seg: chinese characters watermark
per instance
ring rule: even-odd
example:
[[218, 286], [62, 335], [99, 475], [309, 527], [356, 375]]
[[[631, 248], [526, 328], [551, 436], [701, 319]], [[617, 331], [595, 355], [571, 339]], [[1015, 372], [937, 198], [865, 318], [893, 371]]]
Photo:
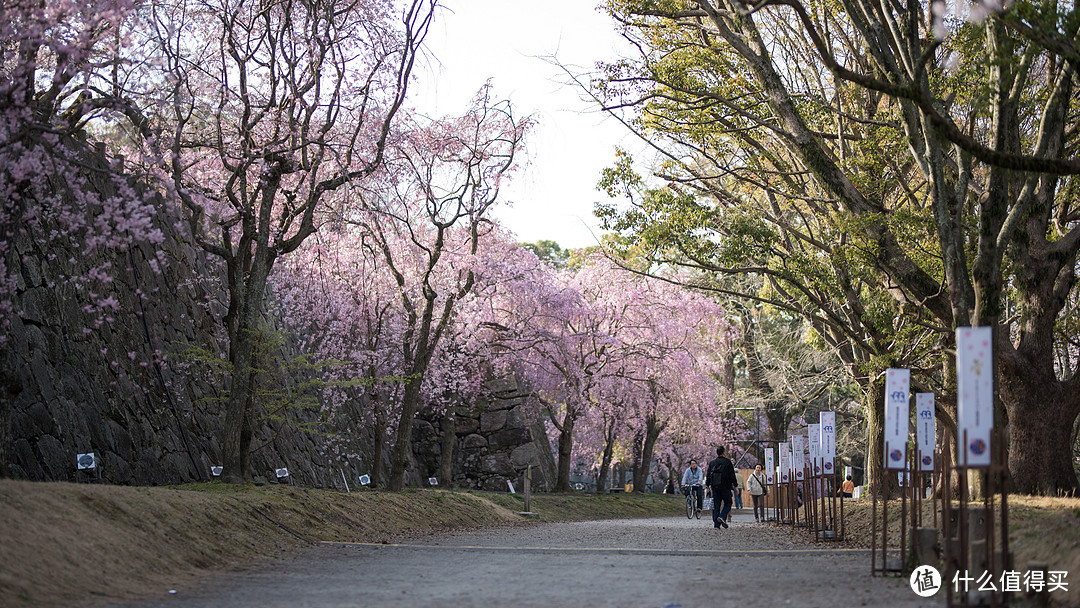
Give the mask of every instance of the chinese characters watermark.
[[[984, 571], [977, 577], [965, 570], [955, 572], [952, 579], [953, 591], [957, 593], [964, 593], [972, 591], [1009, 592], [1019, 593], [1068, 591], [1067, 571], [1048, 571], [1034, 570], [1022, 572], [1009, 569], [996, 578], [992, 572]], [[935, 595], [942, 587], [942, 578], [940, 572], [932, 566], [922, 565], [913, 571], [909, 580], [912, 590], [921, 597], [929, 597]]]

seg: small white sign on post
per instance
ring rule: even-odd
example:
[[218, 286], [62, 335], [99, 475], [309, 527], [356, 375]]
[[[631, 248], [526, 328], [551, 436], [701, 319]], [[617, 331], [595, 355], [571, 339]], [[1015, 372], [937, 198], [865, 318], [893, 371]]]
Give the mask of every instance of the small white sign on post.
[[765, 471], [767, 484], [772, 485], [775, 483], [774, 473], [776, 469], [774, 448], [770, 447], [765, 447]]
[[211, 466], [211, 470], [212, 476], [217, 477], [221, 476], [223, 471], [223, 466]]
[[96, 457], [95, 453], [84, 453], [80, 454], [77, 454], [77, 470], [92, 470], [96, 468]]
[[289, 473], [287, 468], [279, 468], [275, 470], [276, 477], [280, 479], [288, 477]]
[[794, 478], [798, 481], [803, 481], [805, 476], [805, 462], [806, 458], [804, 449], [805, 437], [799, 435], [791, 436], [791, 441], [793, 460], [792, 465], [794, 472]]
[[428, 480], [429, 485], [435, 487], [433, 486], [438, 486], [438, 482], [436, 477], [429, 477]]
[[916, 418], [916, 429], [919, 463], [919, 471], [934, 471], [934, 455], [936, 440], [935, 399], [934, 393], [916, 393], [916, 400], [917, 413]]
[[821, 474], [820, 451], [820, 424], [808, 424], [808, 442], [809, 454], [812, 470], [812, 475], [816, 476]]
[[991, 464], [990, 436], [994, 424], [992, 338], [991, 327], [960, 327], [956, 329], [957, 355], [958, 419], [958, 443], [966, 443], [959, 459], [960, 466], [986, 467]]
[[791, 464], [791, 454], [790, 443], [786, 442], [779, 443], [779, 457], [780, 479], [780, 483], [788, 483], [790, 480]]
[[829, 411], [821, 411], [819, 417], [819, 421], [821, 429], [821, 442], [820, 440], [823, 475], [834, 475], [835, 445], [836, 434], [835, 417], [835, 412]]
[[885, 448], [885, 465], [887, 469], [904, 469], [906, 462], [906, 450], [910, 410], [909, 403], [910, 370], [906, 369], [889, 368], [886, 373], [885, 396], [885, 430], [884, 434]]
[[359, 483], [363, 486], [366, 486], [370, 484], [370, 476], [367, 474], [363, 474], [365, 475], [361, 475], [358, 479]]

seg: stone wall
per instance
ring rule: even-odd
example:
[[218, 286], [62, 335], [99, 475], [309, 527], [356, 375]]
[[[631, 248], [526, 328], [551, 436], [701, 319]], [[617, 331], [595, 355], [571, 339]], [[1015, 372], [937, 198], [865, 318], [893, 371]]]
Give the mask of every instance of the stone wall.
[[[459, 404], [442, 416], [422, 416], [414, 421], [413, 427], [411, 460], [408, 464], [405, 481], [408, 486], [429, 486], [429, 478], [435, 477], [440, 487], [478, 489], [502, 492], [508, 491], [507, 481], [512, 482], [518, 492], [522, 491], [524, 478], [531, 464], [533, 488], [540, 492], [555, 485], [556, 467], [546, 427], [537, 408], [529, 405], [526, 395], [521, 392], [515, 379], [511, 376], [488, 381], [485, 392], [488, 396], [470, 406]], [[449, 434], [452, 444], [451, 475], [448, 481], [439, 473], [443, 448]], [[390, 466], [387, 449], [382, 466], [382, 479], [386, 479]], [[358, 446], [365, 456], [371, 452], [370, 445]]]
[[[115, 296], [121, 307], [95, 330], [96, 313], [83, 311], [90, 300], [67, 279], [83, 273], [91, 264], [78, 249], [60, 250], [51, 242], [47, 251], [32, 233], [15, 237], [7, 263], [21, 270], [15, 305], [19, 312], [6, 329], [0, 364], [21, 390], [0, 393], [8, 439], [5, 451], [9, 476], [34, 480], [77, 480], [76, 453], [95, 452], [101, 479], [121, 484], [169, 484], [210, 479], [210, 466], [221, 463], [221, 388], [208, 378], [193, 377], [178, 368], [181, 353], [189, 344], [213, 353], [226, 352], [215, 319], [223, 314], [223, 295], [199, 281], [213, 263], [203, 252], [180, 239], [168, 210], [162, 204], [156, 224], [166, 237], [159, 250], [143, 244], [108, 260], [115, 270], [115, 280], [103, 294]], [[257, 430], [255, 444], [267, 446], [253, 454], [253, 468], [261, 476], [276, 468], [287, 467], [296, 481], [314, 485], [328, 484], [333, 474], [319, 454], [312, 437], [289, 424], [264, 422]], [[158, 273], [151, 269], [150, 261], [163, 257], [165, 263]], [[92, 161], [104, 168], [105, 159], [91, 156]]]
[[[226, 349], [217, 320], [224, 314], [224, 298], [218, 287], [200, 282], [214, 261], [179, 237], [168, 209], [163, 204], [156, 226], [166, 235], [160, 252], [147, 246], [135, 247], [111, 261], [118, 274], [109, 291], [121, 304], [112, 321], [87, 332], [82, 328], [94, 326], [94, 316], [83, 311], [88, 299], [65, 279], [91, 266], [79, 250], [44, 250], [32, 234], [15, 237], [6, 262], [20, 271], [16, 307], [20, 311], [3, 332], [0, 362], [0, 469], [11, 477], [34, 480], [76, 481], [84, 478], [76, 469], [76, 453], [95, 452], [101, 479], [109, 483], [149, 485], [172, 484], [211, 479], [211, 466], [221, 464], [222, 396], [220, 381], [183, 369], [181, 352], [190, 344], [223, 357]], [[554, 466], [543, 428], [529, 418], [513, 379], [495, 383], [493, 400], [460, 413], [455, 440], [454, 484], [504, 491], [507, 478], [519, 485], [524, 467], [532, 463], [539, 488], [554, 476]], [[273, 470], [288, 467], [291, 484], [343, 488], [343, 475], [352, 483], [366, 468], [361, 461], [342, 466], [322, 454], [320, 436], [301, 430], [301, 423], [312, 423], [312, 415], [293, 411], [282, 418], [257, 424], [252, 462], [256, 477], [274, 481]], [[442, 429], [418, 419], [413, 466], [408, 478], [409, 485], [421, 485], [437, 466]], [[149, 261], [160, 256], [166, 261], [159, 273], [152, 270]], [[90, 163], [105, 169], [106, 159], [89, 155]]]
[[536, 407], [530, 405], [513, 376], [491, 381], [487, 386], [492, 396], [466, 412], [458, 412], [455, 422], [454, 476], [452, 482], [455, 486], [495, 491], [507, 491], [507, 480], [513, 483], [517, 491], [522, 491], [526, 471], [532, 465], [532, 487], [539, 492], [554, 486], [556, 467], [545, 425]]

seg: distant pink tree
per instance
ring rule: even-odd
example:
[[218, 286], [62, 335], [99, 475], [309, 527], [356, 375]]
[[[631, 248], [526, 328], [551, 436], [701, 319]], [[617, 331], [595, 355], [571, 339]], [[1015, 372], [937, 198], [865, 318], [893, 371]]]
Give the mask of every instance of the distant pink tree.
[[706, 429], [713, 430], [725, 396], [718, 381], [732, 332], [721, 307], [714, 300], [673, 284], [633, 274], [598, 255], [561, 271], [526, 257], [492, 297], [493, 338], [510, 354], [557, 431], [558, 473], [554, 490], [568, 491], [571, 463], [580, 460], [596, 463], [599, 469], [598, 490], [605, 490], [608, 469], [617, 451], [632, 454], [636, 487], [643, 489], [658, 441], [667, 427], [678, 427], [682, 441], [698, 440]]
[[[374, 439], [370, 465], [372, 487], [383, 484], [382, 466], [385, 441], [397, 430], [409, 368], [402, 347], [408, 327], [408, 314], [401, 304], [400, 290], [380, 248], [359, 228], [345, 225], [341, 229], [319, 233], [276, 269], [271, 281], [276, 311], [302, 340], [301, 349], [314, 355], [323, 378], [323, 413], [331, 431], [323, 437], [332, 458], [356, 460], [356, 436], [368, 431]], [[471, 339], [478, 326], [469, 321], [469, 295], [460, 302], [430, 360], [422, 381], [418, 409], [440, 414], [454, 401], [483, 395], [484, 343]], [[414, 256], [412, 241], [397, 239], [387, 243], [398, 259]], [[474, 258], [458, 249], [465, 241], [449, 240], [446, 257]], [[449, 263], [434, 272], [455, 271]]]
[[497, 242], [491, 211], [499, 200], [502, 183], [518, 166], [520, 149], [531, 120], [516, 117], [509, 103], [493, 101], [490, 86], [484, 86], [464, 116], [439, 120], [423, 120], [415, 115], [388, 146], [385, 166], [378, 174], [379, 179], [353, 191], [363, 200], [360, 208], [343, 215], [343, 220], [355, 226], [381, 256], [381, 267], [392, 277], [403, 318], [399, 347], [405, 379], [391, 455], [389, 489], [402, 489], [411, 441], [413, 419], [423, 403], [423, 388], [433, 360], [467, 297], [477, 288], [477, 266], [487, 244]]

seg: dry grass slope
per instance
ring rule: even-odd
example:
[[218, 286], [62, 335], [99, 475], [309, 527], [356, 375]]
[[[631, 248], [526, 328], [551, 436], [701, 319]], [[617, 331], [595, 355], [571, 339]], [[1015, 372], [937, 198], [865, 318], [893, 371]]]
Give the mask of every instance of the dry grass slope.
[[[520, 495], [421, 490], [392, 493], [367, 491], [350, 493], [279, 486], [233, 486], [205, 484], [173, 488], [128, 487], [0, 480], [0, 607], [76, 606], [141, 597], [194, 584], [199, 576], [215, 570], [234, 569], [293, 552], [319, 541], [377, 542], [446, 530], [527, 523], [516, 513], [523, 507]], [[531, 507], [545, 521], [669, 515], [678, 513], [681, 503], [667, 496], [537, 495]]]

